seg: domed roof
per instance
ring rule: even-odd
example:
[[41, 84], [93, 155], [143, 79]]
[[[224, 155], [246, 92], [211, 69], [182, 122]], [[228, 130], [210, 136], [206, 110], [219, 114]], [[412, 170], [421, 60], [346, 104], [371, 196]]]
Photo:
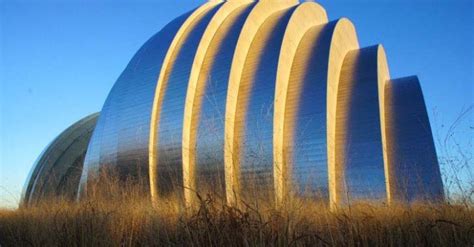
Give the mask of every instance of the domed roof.
[[21, 204], [32, 204], [43, 198], [60, 197], [67, 199], [76, 199], [77, 190], [82, 172], [83, 163], [89, 142], [91, 136], [100, 113], [94, 113], [78, 121], [65, 130], [47, 146], [37, 159], [29, 175], [22, 194]]

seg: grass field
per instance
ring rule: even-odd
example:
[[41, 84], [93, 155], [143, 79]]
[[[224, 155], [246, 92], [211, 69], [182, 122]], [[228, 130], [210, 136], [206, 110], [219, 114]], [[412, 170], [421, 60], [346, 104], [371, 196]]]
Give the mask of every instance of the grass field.
[[389, 206], [366, 203], [359, 203], [332, 213], [326, 206], [312, 201], [290, 201], [283, 207], [278, 209], [258, 203], [244, 204], [238, 208], [226, 206], [219, 198], [208, 195], [200, 199], [199, 205], [195, 208], [186, 210], [180, 207], [177, 199], [161, 202], [154, 207], [150, 205], [149, 200], [132, 196], [128, 196], [120, 200], [108, 199], [93, 199], [77, 203], [62, 201], [53, 201], [43, 202], [31, 207], [0, 211], [0, 246], [154, 246], [158, 245], [185, 246], [474, 246], [474, 213], [470, 205], [438, 205], [418, 204], [410, 206]]

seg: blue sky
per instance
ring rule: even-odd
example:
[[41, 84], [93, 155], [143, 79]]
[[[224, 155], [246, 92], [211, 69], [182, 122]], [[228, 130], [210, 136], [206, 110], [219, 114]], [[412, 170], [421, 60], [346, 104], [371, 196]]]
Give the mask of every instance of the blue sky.
[[[0, 206], [14, 206], [19, 198], [24, 181], [34, 161], [45, 146], [57, 135], [75, 121], [91, 113], [99, 111], [110, 89], [132, 56], [145, 41], [172, 19], [204, 2], [187, 0], [173, 1], [151, 0], [147, 1], [63, 0], [24, 1], [0, 0]], [[357, 29], [361, 46], [367, 46], [382, 43], [386, 49], [392, 77], [419, 75], [432, 121], [434, 108], [437, 113], [437, 123], [431, 122], [434, 128], [452, 122], [461, 110], [474, 104], [474, 61], [474, 9], [472, 0], [450, 0], [348, 1], [320, 0], [320, 4], [326, 8], [330, 19], [347, 17], [353, 21]], [[472, 115], [459, 127], [461, 145], [470, 145], [472, 138], [473, 119]]]

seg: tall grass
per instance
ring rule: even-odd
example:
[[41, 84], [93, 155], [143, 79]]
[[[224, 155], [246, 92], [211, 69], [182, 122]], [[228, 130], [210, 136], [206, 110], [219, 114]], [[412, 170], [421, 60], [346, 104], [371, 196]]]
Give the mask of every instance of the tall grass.
[[196, 193], [197, 203], [193, 208], [185, 208], [180, 195], [160, 199], [156, 204], [152, 205], [147, 192], [143, 190], [143, 181], [118, 177], [112, 172], [104, 172], [87, 187], [87, 198], [79, 202], [71, 201], [70, 197], [45, 199], [15, 210], [0, 210], [0, 246], [159, 246], [163, 245], [196, 246], [474, 246], [474, 213], [471, 203], [444, 203], [440, 204], [416, 203], [409, 205], [386, 205], [379, 202], [359, 202], [331, 211], [326, 204], [314, 199], [289, 198], [278, 208], [269, 203], [266, 195], [250, 197], [246, 197], [235, 207], [226, 205], [224, 196], [205, 192]]
[[165, 245], [208, 246], [384, 246], [472, 246], [474, 242], [474, 216], [472, 207], [464, 205], [439, 204], [385, 205], [360, 202], [333, 212], [325, 205], [312, 200], [291, 199], [278, 209], [270, 206], [258, 207], [258, 203], [243, 202], [240, 208], [228, 206], [212, 194], [198, 195], [198, 207], [184, 209], [176, 198], [164, 199], [153, 207], [148, 197], [143, 197], [134, 186], [119, 186], [118, 184], [103, 186], [104, 191], [97, 193], [78, 203], [60, 199], [43, 201], [31, 206], [18, 209], [0, 211], [0, 246], [148, 246]]
[[474, 205], [474, 141], [474, 104], [460, 110], [455, 119], [449, 124], [445, 124], [441, 116], [436, 110], [433, 112], [435, 129], [434, 133], [437, 146], [437, 151], [446, 194], [447, 200], [466, 205]]

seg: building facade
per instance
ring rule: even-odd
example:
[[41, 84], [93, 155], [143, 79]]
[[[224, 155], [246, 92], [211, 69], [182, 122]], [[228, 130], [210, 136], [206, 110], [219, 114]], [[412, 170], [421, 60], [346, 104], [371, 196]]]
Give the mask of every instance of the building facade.
[[[178, 194], [188, 206], [194, 202], [195, 192], [211, 192], [223, 195], [230, 205], [242, 199], [265, 196], [279, 204], [290, 196], [318, 198], [335, 206], [355, 200], [396, 201], [443, 200], [443, 187], [431, 130], [421, 89], [416, 77], [394, 79], [390, 77], [386, 56], [382, 45], [360, 47], [354, 25], [348, 19], [328, 20], [325, 10], [317, 3], [288, 0], [230, 1], [210, 1], [172, 21], [143, 45], [117, 80], [106, 100], [99, 116], [93, 115], [93, 134], [86, 137], [88, 146], [79, 148], [85, 156], [80, 166], [81, 172], [80, 181], [67, 183], [71, 192], [79, 198], [87, 196], [88, 185], [101, 170], [112, 168], [122, 175], [144, 180], [146, 189], [153, 202]], [[36, 162], [33, 174], [25, 186], [24, 203], [36, 199], [36, 180], [50, 180], [42, 162]], [[48, 146], [48, 151], [68, 156], [61, 144]], [[56, 161], [62, 168], [73, 167], [73, 163]], [[70, 179], [61, 172], [62, 180]], [[38, 160], [46, 159], [43, 153]]]

